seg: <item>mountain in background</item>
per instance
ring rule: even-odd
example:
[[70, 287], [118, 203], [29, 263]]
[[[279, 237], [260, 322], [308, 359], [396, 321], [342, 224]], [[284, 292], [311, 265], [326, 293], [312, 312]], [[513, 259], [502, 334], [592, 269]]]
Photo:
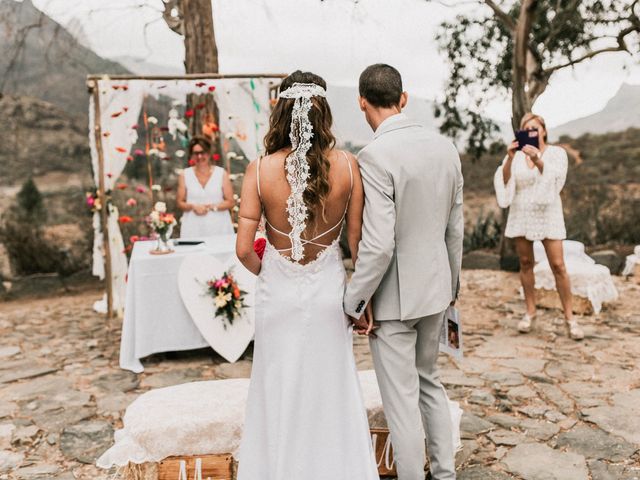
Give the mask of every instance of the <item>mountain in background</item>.
[[602, 134], [612, 132], [619, 132], [624, 131], [630, 128], [636, 128], [640, 127], [640, 85], [635, 85], [623, 84], [617, 92], [600, 112], [578, 119], [569, 122], [551, 129], [552, 139], [556, 140], [561, 136], [569, 136], [575, 138], [587, 133], [596, 134]]
[[115, 62], [104, 59], [82, 45], [63, 27], [35, 7], [30, 0], [19, 2], [11, 0], [0, 0], [0, 93], [5, 94], [34, 97], [51, 103], [71, 114], [87, 117], [88, 99], [86, 84], [86, 75], [95, 73], [124, 74], [129, 73], [126, 68]]
[[129, 56], [118, 56], [116, 57], [111, 57], [111, 60], [116, 62], [129, 70], [136, 75], [147, 75], [151, 76], [160, 75], [175, 76], [184, 75], [184, 69], [175, 68], [170, 66], [151, 63], [141, 58]]

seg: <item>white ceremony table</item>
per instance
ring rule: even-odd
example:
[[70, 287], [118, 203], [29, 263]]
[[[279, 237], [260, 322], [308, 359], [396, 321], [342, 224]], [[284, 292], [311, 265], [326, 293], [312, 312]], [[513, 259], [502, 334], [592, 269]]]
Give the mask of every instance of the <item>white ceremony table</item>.
[[119, 363], [121, 368], [140, 374], [144, 369], [140, 359], [155, 353], [196, 349], [210, 346], [197, 327], [185, 306], [179, 290], [178, 275], [182, 261], [191, 256], [210, 255], [224, 264], [235, 258], [235, 234], [206, 238], [205, 243], [197, 245], [179, 245], [174, 247], [175, 252], [163, 255], [153, 255], [149, 253], [155, 246], [156, 241], [138, 241], [134, 245], [129, 265]]

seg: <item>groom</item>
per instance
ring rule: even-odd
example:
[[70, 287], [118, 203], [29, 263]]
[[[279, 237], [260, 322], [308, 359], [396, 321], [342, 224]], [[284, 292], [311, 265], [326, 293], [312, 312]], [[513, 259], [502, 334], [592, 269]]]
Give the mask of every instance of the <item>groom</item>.
[[373, 359], [394, 451], [398, 480], [424, 480], [424, 436], [426, 432], [432, 478], [439, 480], [456, 479], [451, 420], [446, 393], [440, 382], [436, 364], [441, 326], [445, 309], [457, 299], [463, 240], [462, 199], [463, 181], [459, 157], [454, 145], [441, 135], [430, 132], [401, 113], [407, 102], [399, 72], [389, 65], [375, 64], [364, 70], [359, 79], [360, 107], [374, 132], [374, 140], [359, 153], [358, 158], [365, 190], [365, 203], [362, 234], [354, 273], [344, 295], [344, 308], [359, 332], [369, 331], [365, 311], [373, 311], [377, 329], [370, 342]]

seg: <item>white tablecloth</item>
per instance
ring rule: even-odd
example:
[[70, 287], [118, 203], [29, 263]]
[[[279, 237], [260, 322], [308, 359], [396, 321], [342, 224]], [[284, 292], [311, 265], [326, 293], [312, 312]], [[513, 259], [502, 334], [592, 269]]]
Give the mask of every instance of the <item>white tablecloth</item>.
[[120, 350], [120, 367], [140, 374], [144, 369], [140, 359], [154, 353], [195, 349], [209, 346], [184, 306], [179, 290], [177, 277], [180, 266], [186, 256], [208, 254], [223, 262], [235, 256], [235, 234], [208, 238], [204, 244], [193, 246], [175, 246], [175, 253], [164, 255], [152, 255], [148, 252], [155, 247], [155, 241], [141, 241], [135, 243], [129, 266], [125, 307]]

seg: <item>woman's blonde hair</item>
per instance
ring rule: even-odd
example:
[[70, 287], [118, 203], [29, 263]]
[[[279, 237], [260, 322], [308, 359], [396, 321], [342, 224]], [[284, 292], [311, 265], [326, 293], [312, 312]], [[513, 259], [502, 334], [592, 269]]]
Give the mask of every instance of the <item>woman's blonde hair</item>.
[[521, 120], [520, 125], [520, 129], [523, 129], [524, 127], [529, 121], [534, 120], [540, 123], [544, 130], [544, 134], [543, 138], [546, 143], [548, 135], [545, 119], [541, 116], [530, 112], [525, 114]]

